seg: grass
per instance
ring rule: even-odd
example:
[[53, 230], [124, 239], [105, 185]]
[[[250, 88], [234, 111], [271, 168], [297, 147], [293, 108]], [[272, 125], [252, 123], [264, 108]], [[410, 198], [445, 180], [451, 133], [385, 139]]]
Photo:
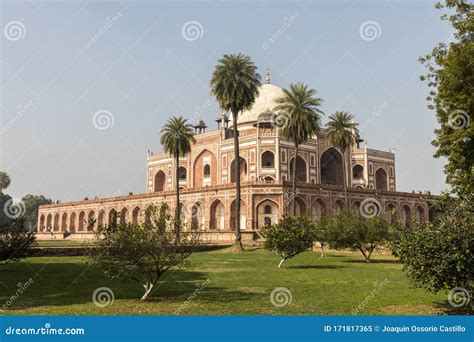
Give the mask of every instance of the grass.
[[[328, 254], [325, 258], [314, 252], [307, 252], [287, 261], [281, 269], [276, 268], [279, 259], [275, 254], [260, 249], [235, 253], [224, 250], [196, 253], [191, 258], [193, 268], [177, 269], [167, 272], [149, 300], [143, 304], [137, 300], [142, 294], [142, 288], [134, 282], [127, 283], [106, 278], [100, 270], [85, 265], [83, 257], [41, 257], [29, 258], [19, 263], [0, 266], [0, 314], [45, 315], [112, 315], [173, 314], [178, 308], [183, 315], [237, 314], [252, 315], [258, 314], [281, 315], [297, 314], [314, 315], [353, 314], [353, 309], [362, 304], [357, 314], [411, 314], [415, 315], [442, 314], [448, 309], [446, 293], [431, 294], [422, 289], [413, 288], [397, 262], [389, 255], [375, 255], [373, 263], [364, 263], [361, 255], [353, 253]], [[109, 287], [116, 294], [114, 303], [104, 308], [96, 307], [92, 301], [92, 294], [98, 287]], [[270, 294], [276, 287], [285, 287], [291, 291], [292, 300], [290, 304], [281, 308], [273, 306], [270, 300]], [[6, 310], [2, 309], [3, 304], [18, 291], [18, 283], [24, 283], [31, 277], [34, 282]], [[210, 283], [192, 300], [185, 302], [207, 278]]]

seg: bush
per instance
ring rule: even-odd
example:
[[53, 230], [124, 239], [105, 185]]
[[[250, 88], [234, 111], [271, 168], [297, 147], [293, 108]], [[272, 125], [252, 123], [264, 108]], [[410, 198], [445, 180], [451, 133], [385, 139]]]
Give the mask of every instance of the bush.
[[280, 223], [262, 228], [261, 232], [265, 239], [265, 248], [276, 252], [282, 259], [277, 267], [280, 268], [284, 261], [293, 257], [300, 253], [312, 248], [316, 236], [316, 232], [314, 223], [306, 217], [298, 216], [285, 216]]
[[17, 262], [24, 258], [28, 256], [32, 246], [34, 246], [36, 242], [36, 238], [33, 232], [25, 231], [19, 226], [13, 223], [13, 228], [10, 230], [6, 230], [0, 231], [0, 264], [6, 264], [10, 262]]
[[388, 241], [390, 233], [390, 225], [383, 216], [377, 216], [370, 218], [363, 217], [354, 212], [348, 211], [334, 216], [328, 222], [327, 239], [331, 248], [336, 249], [346, 249], [357, 250], [361, 252], [367, 262], [369, 262], [373, 251], [379, 246], [383, 245]]
[[140, 300], [145, 300], [149, 295], [163, 274], [173, 266], [182, 266], [200, 242], [196, 233], [182, 233], [179, 241], [177, 241], [173, 230], [174, 226], [169, 214], [167, 205], [162, 203], [159, 207], [155, 206], [149, 207], [147, 215], [152, 218], [141, 225], [128, 223], [110, 226], [106, 228], [100, 227], [97, 236], [97, 246], [88, 258], [90, 263], [104, 270], [107, 275], [113, 278], [136, 281], [146, 289]]
[[474, 271], [474, 235], [472, 222], [473, 217], [472, 194], [462, 198], [453, 198], [446, 195], [437, 203], [438, 217], [434, 223], [420, 222], [416, 223], [413, 229], [400, 229], [394, 236], [390, 244], [392, 252], [403, 264], [404, 269], [417, 285], [435, 293], [444, 289], [451, 289], [455, 287], [461, 287], [469, 291], [473, 291]]

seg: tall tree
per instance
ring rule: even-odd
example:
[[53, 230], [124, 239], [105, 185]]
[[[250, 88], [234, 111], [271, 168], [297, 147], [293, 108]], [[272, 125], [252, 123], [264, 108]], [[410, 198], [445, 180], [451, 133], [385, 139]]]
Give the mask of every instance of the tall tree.
[[261, 77], [257, 72], [257, 68], [251, 58], [240, 53], [238, 54], [224, 55], [218, 62], [214, 69], [210, 82], [211, 88], [211, 93], [216, 99], [221, 109], [232, 112], [233, 124], [234, 151], [236, 180], [235, 223], [235, 248], [239, 251], [243, 250], [241, 239], [240, 226], [240, 213], [241, 195], [240, 172], [240, 162], [238, 127], [238, 114], [243, 111], [251, 108], [259, 92], [259, 87], [261, 84]]
[[343, 182], [346, 205], [349, 209], [349, 203], [347, 191], [347, 172], [346, 157], [349, 147], [356, 143], [356, 140], [359, 135], [358, 133], [357, 124], [354, 120], [353, 115], [343, 111], [337, 111], [329, 117], [329, 121], [326, 125], [327, 131], [327, 137], [332, 145], [340, 149], [342, 153], [343, 165], [343, 172], [344, 178]]
[[4, 191], [9, 186], [11, 181], [10, 177], [7, 172], [1, 171], [0, 172], [0, 193], [3, 193], [3, 189]]
[[299, 146], [306, 141], [312, 136], [316, 135], [320, 128], [321, 116], [323, 113], [319, 108], [322, 102], [321, 98], [316, 97], [316, 90], [310, 88], [306, 85], [302, 83], [291, 84], [289, 89], [283, 89], [284, 95], [276, 100], [277, 105], [274, 109], [278, 115], [284, 117], [279, 121], [283, 123], [280, 129], [282, 136], [292, 141], [295, 146], [295, 155], [293, 160], [292, 207], [292, 214], [295, 215], [296, 211], [295, 200], [296, 202], [296, 186], [297, 162]]
[[35, 227], [37, 228], [38, 216], [38, 209], [40, 205], [47, 204], [51, 204], [52, 200], [47, 198], [42, 195], [34, 195], [28, 194], [21, 199], [25, 207], [25, 211], [24, 215], [26, 228], [31, 229]]
[[434, 110], [440, 127], [435, 130], [436, 137], [432, 144], [437, 147], [435, 157], [447, 157], [445, 168], [447, 183], [453, 186], [454, 190], [463, 187], [462, 192], [471, 193], [474, 182], [474, 94], [473, 88], [474, 80], [474, 4], [468, 1], [460, 0], [446, 0], [444, 4], [435, 4], [438, 9], [446, 8], [450, 14], [444, 14], [441, 18], [450, 22], [454, 30], [454, 39], [450, 42], [443, 42], [438, 44], [429, 55], [420, 57], [420, 62], [424, 64], [428, 70], [427, 75], [420, 77], [427, 82], [430, 89], [428, 99], [428, 108]]
[[168, 153], [175, 158], [175, 176], [176, 198], [175, 221], [175, 232], [177, 241], [179, 242], [180, 236], [180, 228], [181, 224], [180, 219], [181, 214], [179, 180], [179, 158], [187, 155], [191, 150], [191, 144], [196, 142], [194, 137], [193, 128], [191, 124], [187, 120], [180, 116], [178, 117], [173, 116], [168, 121], [161, 131], [161, 143], [163, 146], [165, 152]]

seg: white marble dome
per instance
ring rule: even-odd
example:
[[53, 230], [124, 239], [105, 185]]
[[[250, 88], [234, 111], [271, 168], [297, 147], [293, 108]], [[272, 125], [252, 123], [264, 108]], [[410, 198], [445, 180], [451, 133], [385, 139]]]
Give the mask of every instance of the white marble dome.
[[[276, 99], [284, 95], [282, 88], [272, 84], [267, 83], [262, 85], [259, 89], [259, 94], [250, 110], [247, 110], [239, 114], [238, 121], [238, 125], [245, 124], [252, 122], [256, 122], [259, 115], [268, 110], [273, 111], [273, 109], [276, 105]], [[232, 125], [232, 116], [230, 113], [229, 117], [230, 121], [229, 125]]]

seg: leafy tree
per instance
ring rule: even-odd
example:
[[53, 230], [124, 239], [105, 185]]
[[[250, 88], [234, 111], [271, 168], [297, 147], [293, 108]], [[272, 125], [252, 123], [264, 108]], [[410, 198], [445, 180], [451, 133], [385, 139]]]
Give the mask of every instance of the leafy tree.
[[180, 236], [179, 228], [180, 226], [180, 203], [179, 174], [179, 158], [187, 155], [191, 150], [191, 143], [196, 143], [192, 127], [187, 120], [180, 116], [181, 117], [171, 117], [161, 131], [161, 143], [163, 146], [165, 152], [168, 153], [175, 158], [175, 181], [176, 197], [175, 220], [175, 230], [176, 238], [179, 242]]
[[342, 153], [344, 181], [343, 182], [345, 196], [346, 208], [349, 208], [349, 203], [347, 191], [347, 174], [346, 155], [347, 151], [356, 141], [359, 135], [357, 127], [358, 124], [354, 122], [354, 116], [346, 112], [337, 111], [329, 117], [329, 121], [326, 125], [327, 131], [327, 137], [331, 143], [331, 144], [340, 149]]
[[104, 228], [100, 226], [97, 235], [97, 248], [92, 250], [88, 260], [92, 264], [104, 270], [105, 274], [113, 278], [135, 281], [144, 287], [144, 293], [140, 300], [145, 301], [164, 273], [172, 267], [184, 265], [187, 259], [199, 244], [198, 235], [194, 233], [182, 233], [179, 242], [173, 231], [174, 226], [169, 213], [169, 207], [163, 203], [159, 206], [152, 206], [148, 208], [147, 216], [149, 215], [151, 219], [140, 225], [136, 224], [124, 223]]
[[455, 287], [462, 287], [470, 291], [474, 290], [474, 239], [473, 228], [474, 210], [472, 204], [474, 199], [472, 192], [462, 197], [453, 198], [446, 192], [436, 204], [438, 215], [434, 223], [424, 222], [416, 222], [413, 229], [399, 229], [391, 240], [390, 246], [393, 254], [400, 259], [404, 269], [417, 285], [433, 292], [437, 292], [444, 289], [451, 289]]
[[273, 109], [286, 119], [281, 120], [284, 124], [280, 128], [282, 135], [293, 142], [295, 146], [295, 155], [293, 165], [293, 176], [292, 191], [293, 195], [292, 208], [292, 214], [295, 215], [296, 187], [297, 164], [298, 150], [299, 146], [313, 136], [319, 131], [322, 112], [319, 108], [323, 100], [316, 97], [316, 90], [310, 88], [301, 82], [296, 84], [290, 84], [290, 90], [283, 89], [284, 95], [276, 100], [277, 106]]
[[366, 262], [370, 262], [371, 255], [376, 248], [385, 244], [388, 240], [390, 236], [390, 225], [383, 216], [378, 216], [367, 218], [359, 215], [351, 211], [346, 211], [334, 216], [329, 223], [329, 228], [327, 233], [327, 237], [330, 247], [334, 249], [348, 249], [360, 251], [364, 257]]
[[0, 266], [12, 262], [17, 262], [29, 255], [31, 248], [36, 244], [36, 236], [30, 231], [25, 230], [24, 224], [25, 222], [23, 217], [12, 220], [11, 227], [7, 230], [0, 230]]
[[435, 6], [439, 9], [447, 8], [450, 14], [445, 14], [441, 18], [450, 22], [454, 30], [454, 40], [450, 42], [441, 42], [434, 48], [430, 54], [419, 58], [421, 63], [426, 66], [428, 71], [426, 75], [421, 76], [421, 80], [427, 81], [430, 90], [428, 99], [428, 108], [434, 110], [440, 127], [435, 130], [436, 137], [432, 144], [438, 148], [434, 157], [446, 157], [445, 173], [447, 178], [447, 182], [455, 188], [464, 187], [471, 192], [474, 179], [474, 100], [473, 92], [474, 76], [474, 4], [468, 1], [460, 0], [446, 0], [444, 5], [439, 3]]
[[315, 227], [313, 222], [304, 216], [285, 216], [280, 223], [271, 226], [267, 226], [261, 229], [262, 236], [265, 238], [265, 248], [276, 252], [282, 259], [277, 267], [280, 268], [284, 261], [312, 248], [315, 237]]
[[30, 229], [37, 226], [38, 218], [38, 209], [40, 205], [47, 204], [51, 204], [52, 200], [47, 198], [42, 195], [32, 195], [30, 194], [23, 197], [22, 201], [25, 207], [24, 215], [26, 227], [30, 228]]
[[239, 251], [243, 250], [241, 239], [240, 222], [241, 189], [240, 180], [240, 158], [238, 128], [238, 114], [243, 111], [251, 108], [258, 94], [261, 83], [261, 77], [257, 72], [257, 68], [251, 58], [240, 53], [238, 54], [224, 55], [218, 62], [214, 69], [210, 82], [211, 88], [211, 93], [216, 99], [221, 109], [232, 112], [233, 124], [234, 154], [236, 166], [235, 170], [236, 176], [236, 210], [235, 221], [236, 233], [235, 248]]
[[12, 219], [11, 218], [7, 213], [8, 212], [9, 212], [8, 206], [12, 203], [12, 198], [8, 195], [1, 192], [0, 193], [0, 230], [4, 229], [8, 229], [10, 227]]
[[11, 181], [10, 177], [7, 172], [4, 171], [0, 171], [0, 194], [2, 194], [5, 189], [10, 185]]

